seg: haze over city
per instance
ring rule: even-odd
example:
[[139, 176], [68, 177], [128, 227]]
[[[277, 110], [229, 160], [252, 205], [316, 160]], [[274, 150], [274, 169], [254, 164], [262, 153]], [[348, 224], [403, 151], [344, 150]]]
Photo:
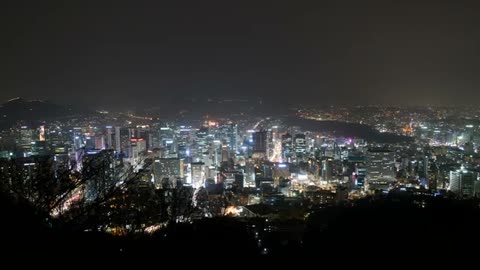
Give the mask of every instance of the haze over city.
[[415, 1], [302, 1], [294, 4], [289, 1], [178, 1], [152, 3], [139, 1], [134, 4], [123, 1], [102, 4], [97, 1], [67, 2], [35, 2], [25, 5], [20, 1], [10, 1], [2, 7], [1, 16], [2, 44], [1, 48], [0, 101], [18, 96], [36, 99], [47, 99], [61, 103], [105, 104], [123, 106], [170, 104], [179, 102], [179, 98], [189, 96], [259, 97], [282, 104], [302, 103], [339, 104], [454, 104], [473, 103], [479, 96], [478, 62], [479, 28], [478, 6], [475, 1]]

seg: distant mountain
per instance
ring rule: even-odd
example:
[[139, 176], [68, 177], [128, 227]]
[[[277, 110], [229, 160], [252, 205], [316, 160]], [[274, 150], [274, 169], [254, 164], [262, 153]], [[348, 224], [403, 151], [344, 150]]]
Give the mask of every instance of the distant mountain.
[[47, 101], [37, 100], [27, 100], [20, 98], [14, 98], [0, 105], [0, 124], [4, 125], [14, 123], [21, 120], [30, 121], [46, 120], [56, 118], [61, 118], [81, 114], [80, 110], [75, 109], [65, 106], [55, 104]]

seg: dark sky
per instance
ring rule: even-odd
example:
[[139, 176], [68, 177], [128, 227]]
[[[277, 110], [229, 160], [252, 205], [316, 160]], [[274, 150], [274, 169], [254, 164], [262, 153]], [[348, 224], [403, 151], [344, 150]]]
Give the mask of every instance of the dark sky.
[[178, 1], [110, 1], [14, 1], [10, 4], [2, 2], [0, 13], [1, 32], [0, 59], [0, 101], [17, 96], [32, 98], [45, 98], [60, 102], [89, 102], [93, 104], [158, 104], [175, 101], [177, 97], [208, 95], [261, 97], [290, 102], [316, 102], [326, 104], [353, 103], [444, 103], [448, 102], [471, 103], [480, 98], [480, 67], [480, 10], [474, 1], [390, 1], [386, 0], [376, 1], [260, 1]]

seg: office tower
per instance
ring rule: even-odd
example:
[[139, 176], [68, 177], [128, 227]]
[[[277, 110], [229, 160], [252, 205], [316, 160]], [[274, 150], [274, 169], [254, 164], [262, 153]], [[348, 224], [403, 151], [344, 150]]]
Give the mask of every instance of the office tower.
[[32, 144], [33, 141], [35, 141], [34, 137], [35, 135], [35, 130], [30, 128], [26, 126], [22, 126], [19, 131], [19, 134], [16, 140], [16, 143], [19, 148], [25, 153], [31, 152]]
[[73, 146], [74, 150], [77, 150], [85, 146], [84, 145], [83, 139], [84, 137], [81, 128], [77, 127], [74, 127], [72, 131], [73, 139]]
[[153, 169], [155, 185], [157, 188], [161, 187], [163, 179], [168, 179], [172, 182], [178, 178], [184, 178], [184, 163], [182, 159], [174, 158], [161, 158], [155, 160], [153, 164]]
[[245, 171], [244, 176], [245, 174], [244, 181], [244, 186], [249, 187], [254, 187], [255, 185], [255, 165], [253, 161], [249, 159], [250, 160], [246, 160], [245, 167]]
[[136, 131], [134, 135], [135, 138], [142, 139], [145, 141], [145, 145], [146, 149], [151, 150], [151, 143], [152, 145], [151, 138], [150, 127], [145, 125], [141, 126], [137, 126]]
[[101, 150], [103, 151], [94, 150], [92, 151], [87, 151], [82, 158], [82, 174], [84, 179], [86, 179], [86, 186], [85, 195], [88, 200], [95, 200], [96, 198], [103, 197], [108, 194], [109, 190], [116, 184], [115, 173], [114, 154], [114, 150]]
[[355, 181], [354, 183], [357, 189], [363, 189], [365, 186], [365, 177], [366, 179], [367, 170], [364, 164], [357, 163], [355, 167]]
[[217, 131], [214, 134], [215, 139], [219, 140], [228, 147], [229, 151], [235, 154], [238, 150], [238, 145], [237, 147], [238, 139], [238, 128], [236, 124], [223, 124], [225, 125], [220, 125], [216, 130], [211, 128], [211, 131]]
[[227, 134], [229, 139], [228, 145], [229, 145], [231, 151], [234, 153], [238, 152], [238, 126], [235, 124], [230, 124], [229, 133]]
[[115, 142], [116, 144], [115, 133], [116, 129], [115, 129], [111, 126], [106, 126], [105, 131], [105, 148], [108, 149], [115, 149]]
[[188, 147], [186, 143], [184, 142], [179, 142], [177, 146], [178, 154], [178, 158], [185, 159], [188, 157], [189, 153]]
[[321, 172], [322, 176], [322, 180], [327, 181], [328, 181], [332, 180], [333, 170], [333, 160], [330, 158], [329, 158], [322, 161], [322, 168]]
[[431, 162], [428, 167], [427, 174], [427, 179], [428, 189], [434, 191], [436, 191], [438, 186], [439, 178], [439, 170], [438, 166], [435, 162]]
[[192, 187], [197, 188], [203, 186], [206, 179], [206, 167], [204, 163], [202, 162], [198, 162], [194, 163], [191, 163], [191, 175]]
[[294, 146], [297, 157], [302, 157], [305, 155], [306, 151], [306, 139], [304, 134], [296, 134], [294, 138]]
[[38, 184], [42, 185], [54, 179], [53, 160], [51, 156], [30, 156], [28, 157], [18, 157], [12, 160], [0, 159], [0, 175], [1, 179], [12, 185], [22, 189], [25, 193], [31, 192], [28, 197], [32, 196], [31, 199], [35, 199], [39, 196], [45, 196], [44, 193], [38, 193]]
[[121, 127], [115, 127], [115, 149], [117, 153], [121, 153], [121, 138], [120, 133]]
[[367, 168], [366, 187], [370, 190], [385, 190], [389, 189], [394, 180], [396, 175], [395, 171], [395, 167], [394, 152], [386, 149], [380, 148], [382, 149], [369, 149], [366, 156], [367, 164]]
[[50, 150], [46, 141], [36, 141], [32, 143], [32, 149], [31, 151], [32, 155], [39, 156], [37, 155], [44, 156], [48, 155], [50, 154]]
[[58, 178], [64, 176], [70, 169], [70, 159], [68, 154], [64, 153], [62, 154], [55, 154], [54, 157], [54, 168], [55, 178]]
[[260, 131], [253, 133], [253, 152], [258, 154], [261, 156], [265, 157], [267, 150], [267, 131], [263, 130], [261, 131]]
[[160, 138], [162, 146], [167, 148], [172, 145], [175, 137], [173, 129], [172, 129], [169, 127], [161, 127], [159, 133]]
[[131, 157], [132, 164], [139, 164], [142, 154], [143, 153], [146, 151], [146, 141], [142, 138], [132, 138], [130, 139], [132, 152], [130, 159]]
[[448, 190], [451, 191], [461, 198], [472, 198], [475, 194], [475, 186], [477, 179], [477, 173], [467, 170], [462, 167], [461, 169], [454, 171], [450, 171], [450, 181], [449, 185]]
[[267, 146], [267, 158], [268, 160], [272, 160], [274, 157], [275, 146], [274, 143], [273, 133], [271, 129], [270, 129], [268, 130], [267, 131], [267, 142], [266, 140]]
[[369, 149], [367, 152], [367, 181], [373, 181], [383, 179], [394, 179], [396, 177], [394, 168], [395, 168], [394, 152], [386, 149]]
[[224, 145], [224, 147], [223, 145], [221, 149], [222, 153], [221, 151], [221, 156], [222, 162], [228, 162], [230, 157], [229, 152], [230, 148], [228, 146]]
[[97, 149], [95, 143], [95, 137], [87, 136], [85, 138], [85, 148], [89, 150], [92, 150]]
[[131, 128], [126, 128], [116, 127], [115, 134], [115, 139], [116, 149], [117, 153], [121, 154], [123, 157], [128, 158], [132, 157], [132, 155], [131, 138], [135, 138], [135, 129]]
[[289, 162], [292, 156], [292, 145], [293, 145], [292, 141], [292, 137], [290, 134], [286, 133], [281, 136], [282, 157], [283, 161], [288, 162]]
[[64, 137], [68, 134], [63, 132], [59, 128], [57, 129], [50, 129], [49, 133], [47, 137], [48, 142], [51, 146], [52, 149], [54, 153], [60, 154], [65, 153], [68, 151], [69, 147], [69, 140]]

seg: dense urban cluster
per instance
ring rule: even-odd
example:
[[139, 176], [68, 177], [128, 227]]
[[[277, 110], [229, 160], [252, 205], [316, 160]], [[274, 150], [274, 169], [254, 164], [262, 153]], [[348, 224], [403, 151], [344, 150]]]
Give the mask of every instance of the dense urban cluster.
[[[262, 242], [262, 235], [275, 229], [275, 222], [295, 221], [289, 230], [298, 230], [298, 225], [324, 210], [333, 207], [354, 207], [371, 200], [407, 196], [414, 208], [427, 208], [436, 200], [475, 201], [480, 191], [478, 142], [480, 138], [480, 123], [476, 114], [464, 114], [453, 109], [434, 109], [359, 107], [337, 109], [330, 107], [326, 109], [293, 109], [288, 116], [263, 116], [249, 115], [229, 117], [228, 113], [218, 117], [204, 115], [196, 119], [184, 119], [163, 120], [155, 115], [135, 115], [131, 113], [99, 111], [87, 116], [36, 121], [19, 121], [2, 131], [0, 139], [0, 171], [3, 190], [16, 198], [34, 205], [52, 227], [57, 225], [74, 230], [104, 232], [114, 235], [151, 234], [175, 224], [191, 224], [197, 221], [225, 216], [246, 220], [258, 220], [249, 229], [258, 245], [261, 254], [270, 252]], [[358, 125], [351, 126], [351, 136], [345, 131], [310, 129], [311, 123], [304, 125], [303, 120], [347, 122], [346, 114], [349, 122], [371, 125], [380, 135], [389, 132], [396, 140], [382, 141], [381, 136], [373, 138], [355, 136]], [[259, 237], [259, 226], [263, 229]]]

